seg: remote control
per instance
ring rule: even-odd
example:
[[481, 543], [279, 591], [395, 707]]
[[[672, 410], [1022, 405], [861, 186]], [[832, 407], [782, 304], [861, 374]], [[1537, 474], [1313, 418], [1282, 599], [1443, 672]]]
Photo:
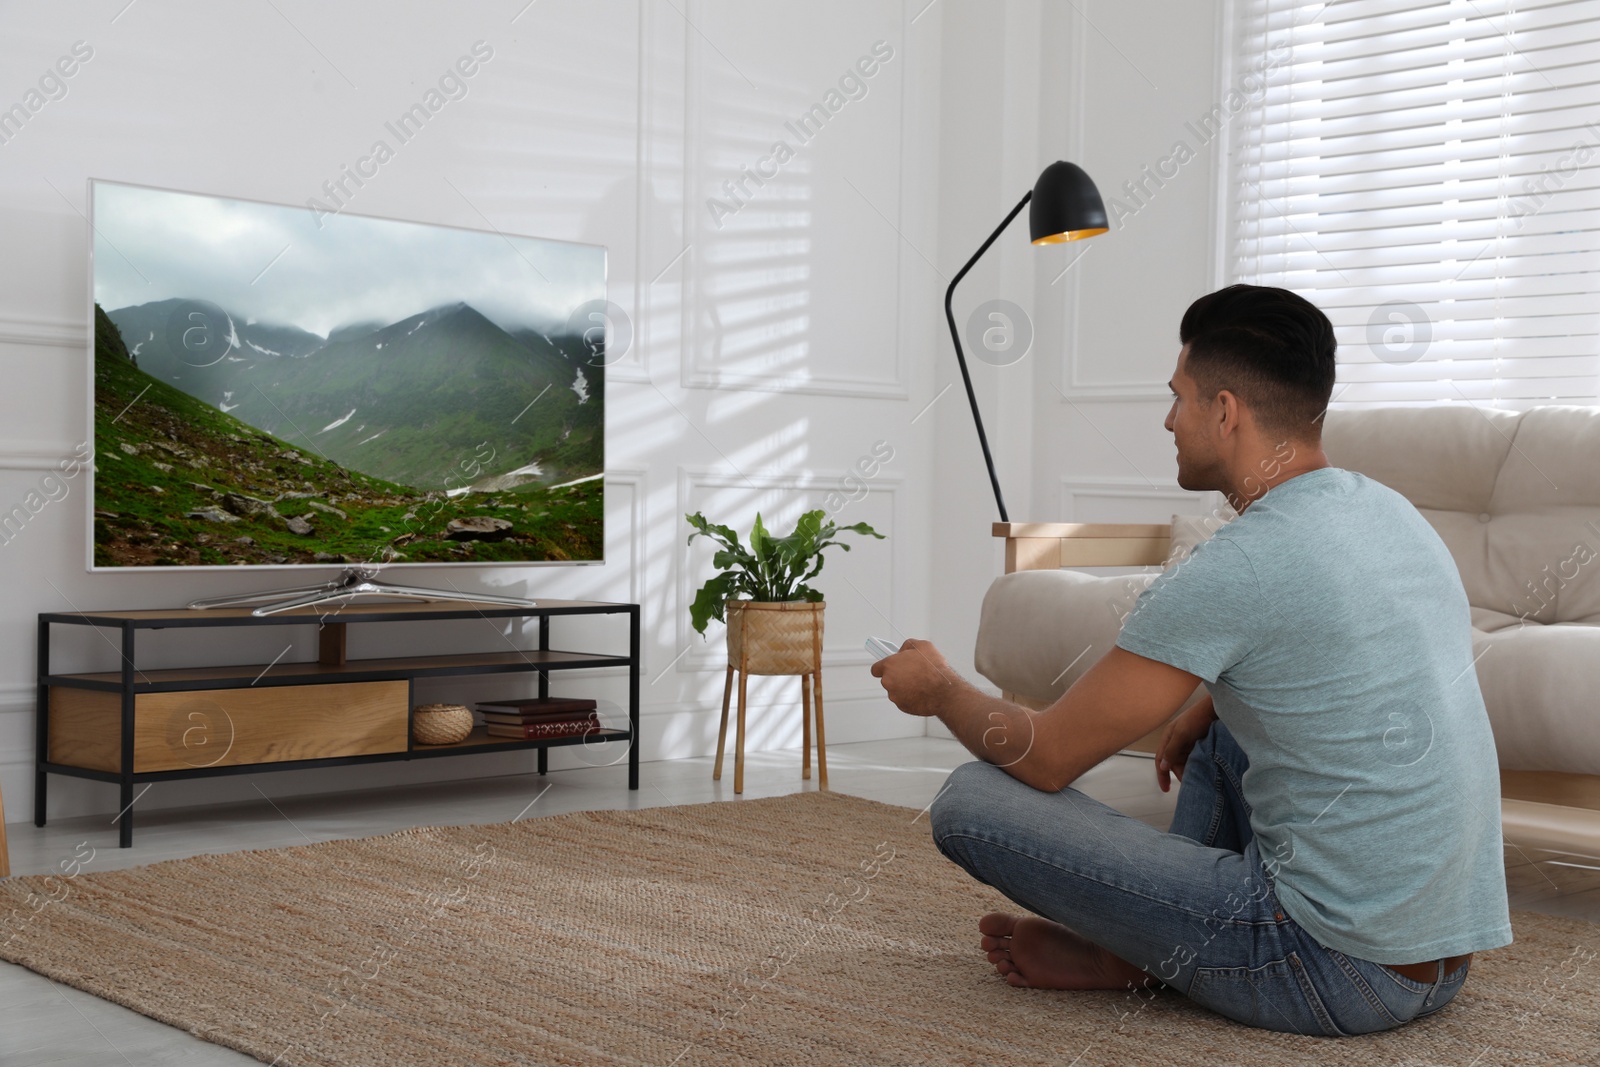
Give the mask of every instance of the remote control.
[[875, 660], [880, 660], [899, 651], [899, 647], [886, 640], [878, 637], [868, 637], [865, 643], [866, 650], [873, 655]]

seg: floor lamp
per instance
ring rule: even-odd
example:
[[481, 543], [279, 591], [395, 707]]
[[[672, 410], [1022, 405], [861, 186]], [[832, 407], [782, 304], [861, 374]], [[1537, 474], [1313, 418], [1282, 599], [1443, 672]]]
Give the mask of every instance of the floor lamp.
[[1107, 214], [1100, 194], [1087, 173], [1073, 163], [1058, 161], [1046, 167], [1036, 182], [954, 277], [946, 293], [945, 310], [962, 376], [1001, 520], [1009, 521], [964, 354], [952, 307], [953, 295], [957, 285], [1025, 206], [1030, 204], [1029, 225], [1031, 242], [1036, 246], [1083, 239], [1107, 232]]

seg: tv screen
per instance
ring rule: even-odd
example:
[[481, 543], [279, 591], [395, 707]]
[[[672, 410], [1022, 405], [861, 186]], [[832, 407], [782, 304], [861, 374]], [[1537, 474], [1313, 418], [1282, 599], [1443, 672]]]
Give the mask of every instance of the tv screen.
[[89, 568], [311, 566], [467, 563], [591, 563], [603, 560], [606, 250], [602, 247], [95, 181], [91, 182], [91, 417], [94, 457]]

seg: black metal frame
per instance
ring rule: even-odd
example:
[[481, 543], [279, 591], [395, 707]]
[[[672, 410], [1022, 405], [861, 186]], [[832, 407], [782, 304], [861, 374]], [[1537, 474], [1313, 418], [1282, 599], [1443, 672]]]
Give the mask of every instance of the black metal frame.
[[1034, 191], [1030, 189], [983, 243], [950, 282], [945, 298], [945, 312], [983, 455], [993, 490], [1001, 521], [1010, 521], [1007, 512], [962, 346], [952, 307], [955, 288], [1012, 221], [1032, 199]]
[[[640, 671], [640, 605], [618, 603], [548, 602], [544, 605], [394, 610], [372, 606], [319, 615], [224, 616], [211, 612], [195, 612], [192, 617], [140, 618], [137, 613], [40, 613], [38, 617], [35, 788], [35, 826], [45, 826], [49, 773], [119, 784], [119, 845], [132, 846], [134, 787], [142, 783], [285, 770], [340, 766], [537, 749], [537, 774], [548, 774], [548, 748], [629, 741], [629, 790], [639, 789]], [[231, 679], [137, 680], [136, 633], [143, 629], [324, 624], [443, 621], [537, 617], [540, 641], [537, 649], [483, 654], [484, 662], [416, 668], [404, 665], [421, 657], [356, 661], [335, 671], [312, 669], [295, 675], [292, 669], [305, 664], [286, 664], [279, 673], [249, 683], [258, 687], [303, 685], [502, 673], [538, 673], [538, 696], [549, 697], [549, 671], [597, 667], [629, 667], [628, 729], [608, 728], [582, 736], [522, 740], [510, 738], [467, 748], [417, 747], [408, 730], [407, 750], [389, 753], [143, 772], [134, 771], [135, 697], [143, 693], [235, 688]], [[49, 760], [49, 696], [52, 685], [121, 694], [120, 772], [102, 771], [55, 763]], [[57, 675], [50, 671], [50, 628], [58, 623], [120, 630], [120, 679], [114, 682], [84, 677], [91, 672]], [[625, 656], [555, 650], [550, 647], [551, 617], [626, 613], [629, 619], [629, 653]]]

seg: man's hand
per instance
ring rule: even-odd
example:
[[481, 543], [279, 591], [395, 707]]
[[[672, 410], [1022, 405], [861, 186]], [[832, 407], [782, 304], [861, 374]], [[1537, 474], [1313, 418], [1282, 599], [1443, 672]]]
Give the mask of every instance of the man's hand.
[[904, 641], [898, 652], [874, 663], [871, 668], [872, 675], [880, 679], [890, 701], [905, 713], [927, 717], [935, 716], [955, 689], [968, 687], [931, 642], [915, 639]]
[[[1201, 679], [1178, 668], [1114, 647], [1084, 674], [1058, 701], [1040, 712], [986, 694], [961, 678], [930, 642], [910, 639], [895, 653], [872, 665], [872, 674], [880, 679], [891, 701], [905, 713], [938, 717], [973, 755], [1000, 768], [1026, 784], [1048, 792], [1062, 789], [1090, 768], [1167, 721], [1195, 690]], [[1185, 757], [1194, 739], [1182, 746]]]
[[1208, 694], [1170, 724], [1159, 747], [1156, 762], [1156, 771], [1159, 788], [1164, 792], [1169, 792], [1173, 775], [1181, 783], [1188, 756], [1197, 742], [1203, 738], [1217, 718], [1212, 699]]

